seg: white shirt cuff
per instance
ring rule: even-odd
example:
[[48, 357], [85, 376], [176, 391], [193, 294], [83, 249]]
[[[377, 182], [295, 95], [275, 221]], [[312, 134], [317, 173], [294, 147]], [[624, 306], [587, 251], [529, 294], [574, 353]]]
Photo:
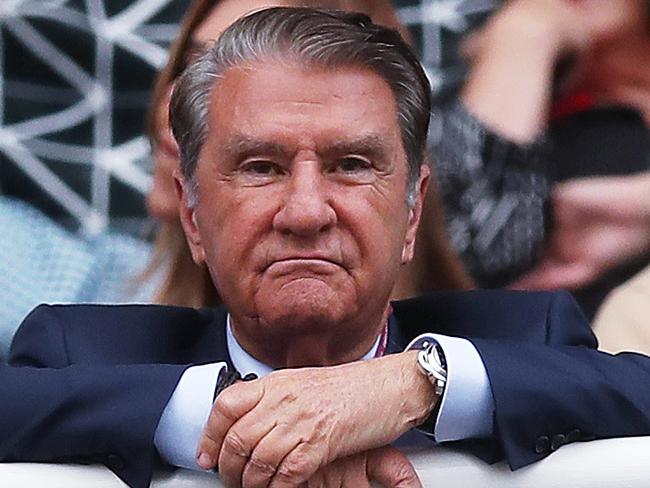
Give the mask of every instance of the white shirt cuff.
[[196, 470], [202, 469], [196, 463], [196, 451], [202, 431], [211, 411], [217, 378], [222, 368], [226, 367], [226, 363], [221, 362], [210, 364], [190, 367], [183, 374], [163, 412], [155, 432], [154, 443], [162, 459], [171, 465]]
[[424, 340], [435, 341], [441, 346], [447, 365], [447, 383], [441, 400], [433, 434], [437, 443], [474, 438], [486, 438], [493, 435], [493, 426], [494, 401], [485, 365], [473, 344], [465, 339], [435, 334], [424, 334], [415, 338], [408, 346], [406, 350], [412, 349]]

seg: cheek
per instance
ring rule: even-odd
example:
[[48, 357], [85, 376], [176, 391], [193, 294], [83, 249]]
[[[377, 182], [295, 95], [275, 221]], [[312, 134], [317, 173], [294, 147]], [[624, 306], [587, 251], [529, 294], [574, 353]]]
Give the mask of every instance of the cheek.
[[405, 205], [400, 205], [374, 192], [367, 198], [359, 199], [348, 197], [345, 209], [341, 209], [339, 213], [339, 220], [345, 222], [344, 227], [349, 230], [361, 255], [361, 259], [376, 267], [378, 262], [384, 264], [377, 269], [383, 270], [387, 268], [383, 265], [388, 265], [401, 259], [401, 254], [407, 222], [407, 211]]
[[210, 248], [205, 251], [214, 259], [214, 263], [220, 267], [226, 266], [236, 271], [245, 269], [246, 264], [253, 263], [251, 257], [269, 229], [273, 214], [270, 202], [273, 200], [254, 191], [212, 191], [208, 200], [202, 200], [200, 207], [208, 210], [200, 215], [201, 226], [204, 230], [203, 234]]

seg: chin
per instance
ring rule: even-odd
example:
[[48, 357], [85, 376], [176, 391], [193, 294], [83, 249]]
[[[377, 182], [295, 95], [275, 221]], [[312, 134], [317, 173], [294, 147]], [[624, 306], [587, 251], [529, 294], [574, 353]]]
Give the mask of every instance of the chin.
[[350, 294], [344, 294], [346, 290], [336, 290], [314, 279], [315, 283], [298, 283], [285, 286], [266, 297], [259, 297], [257, 310], [262, 321], [272, 327], [294, 333], [305, 334], [316, 334], [331, 330], [344, 323], [354, 316], [357, 308]]

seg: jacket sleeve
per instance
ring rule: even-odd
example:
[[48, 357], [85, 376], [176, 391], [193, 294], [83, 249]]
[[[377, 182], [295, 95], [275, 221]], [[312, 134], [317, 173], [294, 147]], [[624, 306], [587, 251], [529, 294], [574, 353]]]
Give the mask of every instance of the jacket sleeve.
[[39, 307], [25, 319], [13, 341], [9, 365], [0, 365], [0, 382], [4, 393], [0, 408], [0, 461], [53, 462], [103, 462], [130, 486], [141, 488], [149, 486], [156, 457], [153, 438], [160, 416], [180, 377], [187, 366], [178, 365], [142, 364], [96, 366], [70, 363], [67, 358], [64, 330], [54, 313], [48, 307]]
[[545, 212], [549, 197], [549, 144], [544, 136], [527, 145], [520, 145], [499, 136], [484, 126], [478, 119], [468, 112], [460, 101], [455, 100], [438, 108], [438, 141], [431, 149], [451, 240], [471, 275], [481, 287], [495, 287], [504, 286], [532, 266], [537, 259], [543, 243], [546, 217]]
[[615, 356], [597, 351], [597, 342], [584, 316], [568, 293], [560, 292], [552, 295], [548, 308], [544, 343], [540, 343], [499, 339], [472, 339], [486, 366], [495, 402], [495, 434], [512, 469], [516, 469], [538, 460], [568, 443], [599, 438], [650, 435], [650, 357], [632, 353], [623, 353]]

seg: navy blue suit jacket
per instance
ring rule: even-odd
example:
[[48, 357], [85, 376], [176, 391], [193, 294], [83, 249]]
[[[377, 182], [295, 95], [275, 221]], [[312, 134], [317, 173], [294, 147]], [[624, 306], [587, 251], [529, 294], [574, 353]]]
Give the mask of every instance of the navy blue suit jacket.
[[[23, 322], [13, 342], [10, 365], [0, 367], [0, 385], [4, 393], [0, 405], [0, 460], [103, 462], [131, 486], [148, 487], [157, 455], [152, 441], [158, 420], [182, 373], [189, 365], [229, 360], [225, 339], [225, 309], [197, 310], [177, 307], [72, 305], [38, 307]], [[399, 352], [419, 333], [432, 332], [469, 338], [477, 348], [487, 368], [496, 405], [494, 438], [487, 441], [463, 443], [486, 459], [503, 453], [513, 470], [537, 460], [564, 443], [583, 439], [650, 434], [650, 358], [630, 353], [616, 357], [595, 351], [596, 341], [586, 321], [568, 293], [475, 292], [439, 293], [393, 304], [388, 352]]]

